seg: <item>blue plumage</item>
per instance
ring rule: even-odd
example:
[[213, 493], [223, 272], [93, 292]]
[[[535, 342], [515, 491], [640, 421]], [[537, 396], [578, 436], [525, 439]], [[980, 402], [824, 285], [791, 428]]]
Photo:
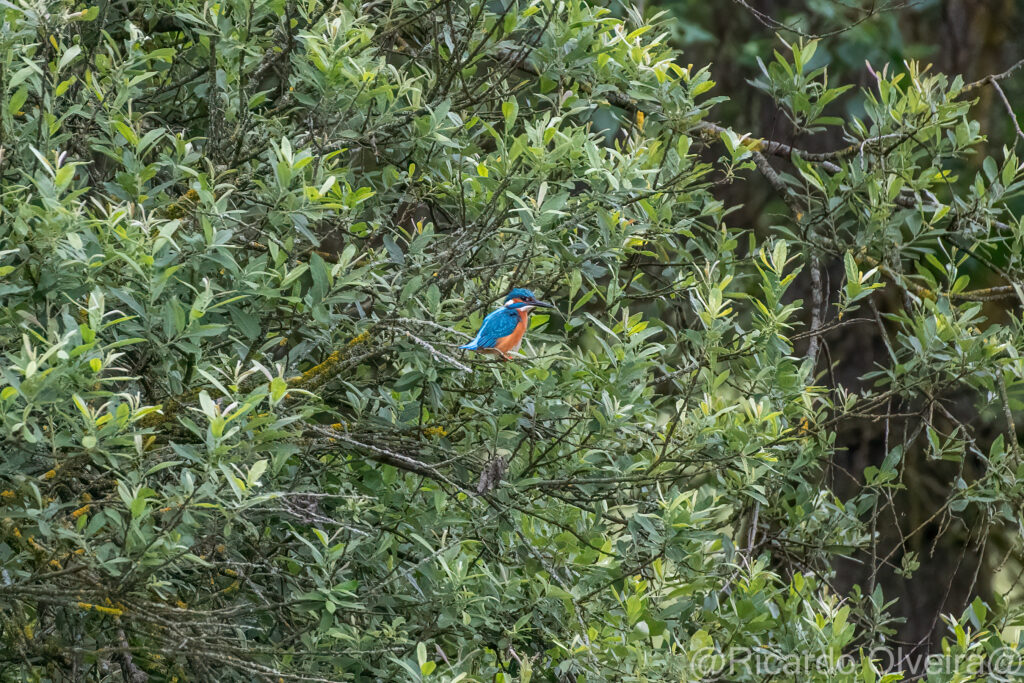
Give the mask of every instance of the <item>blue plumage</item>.
[[510, 354], [517, 351], [522, 340], [530, 312], [536, 307], [555, 308], [552, 304], [537, 300], [530, 290], [522, 288], [515, 288], [507, 295], [504, 305], [487, 316], [473, 341], [458, 348], [477, 351], [495, 353], [507, 360], [511, 360]]
[[489, 314], [485, 319], [476, 337], [469, 343], [458, 348], [476, 350], [495, 348], [494, 347], [498, 340], [511, 334], [519, 323], [519, 314], [513, 307], [502, 307]]
[[505, 300], [507, 302], [513, 299], [520, 299], [526, 301], [535, 300], [535, 297], [531, 290], [523, 288], [514, 288], [507, 296]]

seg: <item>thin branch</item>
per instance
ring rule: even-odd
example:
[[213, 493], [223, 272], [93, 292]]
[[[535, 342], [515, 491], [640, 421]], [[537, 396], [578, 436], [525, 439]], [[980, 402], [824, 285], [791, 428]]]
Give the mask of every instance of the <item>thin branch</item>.
[[465, 372], [471, 372], [471, 369], [451, 356], [439, 350], [428, 342], [418, 337], [406, 329], [402, 331], [410, 340], [428, 350], [436, 360], [442, 360]]
[[1012, 122], [1018, 138], [1024, 140], [1024, 135], [1019, 124], [1018, 119], [1005, 93], [996, 80], [992, 80], [991, 84], [996, 91], [1002, 102]]
[[981, 79], [965, 85], [961, 92], [967, 92], [985, 85], [991, 83], [1005, 79], [1024, 66], [1024, 59], [1021, 59], [1013, 65], [1003, 72], [986, 76]]
[[808, 345], [807, 356], [810, 361], [811, 367], [810, 381], [813, 382], [815, 368], [817, 364], [817, 357], [821, 337], [816, 333], [821, 326], [822, 309], [824, 308], [824, 289], [822, 285], [822, 266], [820, 260], [816, 255], [811, 255], [810, 261], [811, 299], [812, 297], [810, 329], [811, 337]]

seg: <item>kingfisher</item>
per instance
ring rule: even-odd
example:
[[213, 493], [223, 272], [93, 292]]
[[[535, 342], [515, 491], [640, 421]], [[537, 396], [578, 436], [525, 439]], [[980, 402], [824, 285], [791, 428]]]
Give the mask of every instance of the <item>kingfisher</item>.
[[528, 323], [530, 313], [535, 307], [556, 308], [553, 304], [538, 300], [530, 290], [522, 288], [515, 288], [507, 295], [504, 305], [491, 313], [485, 319], [474, 340], [459, 348], [498, 355], [506, 361], [512, 360], [511, 354], [517, 352], [522, 342]]

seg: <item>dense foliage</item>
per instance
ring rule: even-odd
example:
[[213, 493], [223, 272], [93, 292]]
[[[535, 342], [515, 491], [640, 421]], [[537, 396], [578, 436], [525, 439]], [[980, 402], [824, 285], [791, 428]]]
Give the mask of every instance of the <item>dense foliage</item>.
[[[940, 535], [979, 555], [986, 575], [943, 611], [941, 654], [927, 680], [950, 681], [1003, 674], [1021, 643], [1022, 605], [1000, 577], [1020, 571], [1024, 462], [1014, 423], [1020, 421], [1024, 229], [1009, 203], [1024, 191], [1024, 167], [1010, 145], [966, 164], [985, 140], [971, 106], [1003, 77], [968, 83], [913, 63], [876, 69], [864, 89], [830, 79], [812, 37], [778, 38], [750, 86], [771, 97], [793, 140], [841, 135], [835, 151], [810, 153], [717, 119], [731, 96], [669, 44], [670, 20], [579, 0], [338, 2], [270, 0], [99, 3], [15, 0], [0, 5], [0, 342], [5, 356], [0, 376], [0, 680], [39, 680], [740, 680], [791, 680], [898, 681], [918, 660], [887, 661], [873, 649], [895, 646], [898, 624], [876, 571], [913, 579]], [[562, 315], [535, 314], [521, 360], [506, 363], [456, 350], [516, 284], [554, 301]], [[938, 501], [893, 548], [878, 544], [897, 504], [931, 470]], [[861, 423], [884, 424], [884, 439], [857, 470], [836, 473], [837, 433]], [[735, 220], [745, 187], [767, 188], [782, 201], [757, 228]], [[877, 339], [885, 353], [866, 370], [850, 354], [831, 354], [829, 338]], [[854, 585], [836, 583], [836, 560], [857, 553], [871, 574]], [[816, 662], [813, 674], [781, 669], [797, 660]]]

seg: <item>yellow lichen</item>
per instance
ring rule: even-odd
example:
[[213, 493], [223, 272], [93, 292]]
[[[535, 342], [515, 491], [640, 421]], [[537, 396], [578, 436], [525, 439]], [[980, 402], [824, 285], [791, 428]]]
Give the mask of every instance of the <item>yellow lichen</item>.
[[178, 219], [182, 218], [187, 214], [190, 204], [194, 204], [198, 201], [199, 196], [195, 189], [189, 189], [185, 194], [180, 197], [178, 201], [170, 204], [162, 209], [162, 216], [171, 219]]
[[75, 510], [71, 514], [72, 519], [77, 519], [88, 512], [91, 506], [87, 504]]
[[125, 610], [123, 604], [112, 602], [108, 596], [105, 600], [108, 606], [80, 601], [76, 603], [79, 608], [87, 611], [92, 610], [116, 616], [122, 616]]
[[435, 426], [428, 427], [423, 430], [424, 435], [429, 437], [438, 436], [443, 437], [448, 435], [447, 430], [440, 426], [434, 425]]
[[120, 607], [109, 607], [92, 603], [78, 602], [77, 606], [82, 609], [87, 611], [91, 610], [118, 617], [124, 615], [124, 609]]
[[4, 500], [10, 500], [16, 497], [16, 492], [9, 490], [5, 490], [0, 493], [0, 497]]
[[45, 480], [51, 480], [56, 477], [56, 467], [44, 473], [42, 478]]
[[341, 359], [341, 355], [340, 351], [334, 351], [321, 363], [303, 373], [299, 376], [291, 378], [288, 381], [293, 387], [304, 388], [308, 386], [315, 386], [320, 377], [325, 376], [330, 376], [333, 368]]

